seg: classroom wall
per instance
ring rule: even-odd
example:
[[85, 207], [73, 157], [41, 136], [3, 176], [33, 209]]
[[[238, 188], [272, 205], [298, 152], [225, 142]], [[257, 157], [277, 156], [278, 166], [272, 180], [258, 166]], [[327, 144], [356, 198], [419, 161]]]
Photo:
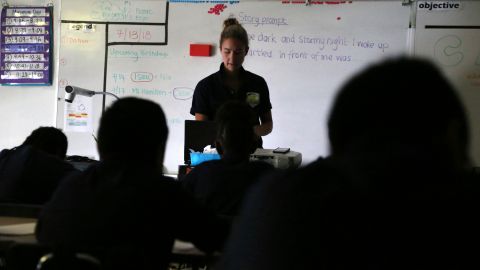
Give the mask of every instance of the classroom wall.
[[[266, 147], [271, 148], [279, 146], [289, 147], [304, 154], [304, 160], [311, 161], [316, 157], [328, 153], [325, 128], [319, 118], [325, 119], [328, 106], [328, 101], [315, 108], [315, 117], [304, 107], [295, 107], [290, 105], [299, 102], [309, 104], [310, 97], [322, 95], [314, 91], [318, 86], [312, 87], [310, 82], [319, 82], [322, 89], [333, 89], [341, 83], [337, 72], [333, 72], [327, 68], [316, 73], [314, 69], [304, 69], [313, 63], [292, 61], [293, 70], [299, 71], [302, 88], [302, 95], [293, 95], [290, 101], [288, 95], [297, 93], [288, 89], [295, 89], [293, 82], [296, 77], [283, 70], [282, 60], [262, 58], [258, 50], [252, 55], [247, 56], [245, 66], [266, 78], [272, 92], [272, 101], [274, 108], [274, 133], [265, 138]], [[13, 147], [21, 143], [32, 130], [40, 126], [64, 125], [57, 120], [59, 115], [63, 115], [63, 103], [57, 101], [57, 95], [62, 98], [62, 87], [58, 86], [60, 67], [66, 75], [74, 71], [60, 65], [59, 54], [72, 55], [64, 45], [66, 51], [60, 52], [61, 20], [60, 11], [62, 3], [78, 3], [86, 1], [68, 0], [8, 0], [9, 5], [46, 5], [50, 3], [54, 4], [54, 60], [53, 85], [40, 87], [0, 86], [0, 149]], [[479, 30], [432, 30], [416, 29], [414, 54], [436, 60], [452, 81], [462, 90], [468, 89], [461, 93], [467, 106], [473, 129], [472, 134], [473, 141], [472, 156], [476, 165], [480, 165], [480, 125], [476, 119], [480, 119], [480, 96], [478, 78], [480, 64], [478, 58]], [[221, 59], [217, 52], [210, 59], [189, 58], [186, 44], [196, 42], [217, 44], [222, 18], [206, 17], [199, 21], [206, 24], [210, 27], [201, 27], [199, 31], [192, 31], [187, 37], [178, 22], [188, 25], [196, 22], [189, 21], [189, 16], [199, 16], [185, 5], [176, 4], [170, 21], [178, 23], [170, 25], [170, 56], [156, 72], [160, 74], [185, 74], [185, 79], [172, 77], [167, 80], [169, 89], [173, 89], [177, 86], [185, 86], [182, 91], [192, 89], [198, 80], [216, 70]], [[166, 107], [172, 129], [167, 157], [170, 171], [183, 159], [183, 153], [181, 119], [188, 119], [189, 100], [169, 102], [164, 98], [153, 99]], [[478, 24], [478, 4], [473, 1], [462, 1], [470, 4], [456, 13], [440, 11], [419, 13], [426, 18], [419, 20], [420, 24]], [[438, 59], [435, 48], [436, 39], [455, 34], [462, 42], [462, 47], [453, 47], [461, 50], [465, 55], [462, 65], [451, 66], [442, 64]], [[91, 134], [79, 134], [71, 133], [69, 137], [71, 146], [69, 154], [96, 156], [95, 144]], [[115, 87], [124, 87], [128, 89], [134, 86], [120, 84], [114, 74], [131, 74], [121, 69], [123, 59], [110, 59], [110, 72], [107, 86], [109, 91], [115, 91]], [[247, 30], [257, 37], [252, 45], [258, 49], [279, 51], [284, 49], [258, 40], [258, 34], [264, 34], [269, 31], [250, 25]], [[101, 78], [94, 78], [86, 76], [87, 80], [78, 78], [85, 88], [98, 89], [102, 87]], [[287, 85], [278, 83], [277, 75], [271, 75], [271, 69], [277, 74], [285, 74], [292, 79]], [[341, 36], [352, 38], [359, 35], [356, 29], [349, 32], [348, 28], [339, 30]], [[364, 65], [357, 62], [348, 68], [334, 67], [351, 73]], [[400, 46], [389, 52], [410, 51], [409, 44], [394, 44]], [[306, 28], [299, 19], [298, 26], [314, 34], [316, 24], [311, 24], [312, 28]], [[359, 61], [379, 60], [381, 55], [377, 54]], [[227, 9], [229, 13], [238, 14], [242, 11], [232, 6]], [[246, 11], [252, 14], [269, 13], [247, 8]], [[378, 19], [378, 16], [365, 16], [365, 21]], [[387, 26], [392, 20], [387, 15], [383, 20]], [[289, 35], [300, 32], [295, 29], [284, 32]], [[317, 144], [312, 148], [308, 141], [317, 140]], [[333, 91], [324, 94], [330, 99]], [[306, 140], [302, 140], [306, 133], [311, 133]], [[409, 36], [406, 41], [413, 42], [413, 36]], [[312, 125], [301, 125], [298, 123], [309, 123], [310, 118]], [[192, 68], [181, 71], [185, 65]], [[460, 55], [455, 52], [449, 59]], [[378, 40], [387, 40], [383, 36], [379, 36]], [[331, 82], [322, 80], [322, 78], [330, 78]], [[470, 16], [462, 16], [466, 10]], [[338, 34], [337, 30], [333, 30], [330, 34]], [[132, 69], [136, 66], [127, 63]], [[383, 27], [381, 21], [377, 27]], [[279, 14], [286, 17], [290, 14]], [[96, 64], [95, 68], [103, 68]], [[316, 74], [324, 74], [320, 78]], [[112, 101], [107, 98], [107, 104]]]
[[[390, 56], [408, 53], [407, 34], [410, 15], [410, 7], [402, 5], [401, 1], [363, 2], [344, 2], [340, 4], [318, 4], [310, 5], [273, 1], [242, 1], [233, 4], [227, 3], [225, 8], [217, 9], [218, 4], [213, 2], [183, 1], [113, 1], [86, 0], [81, 2], [65, 0], [62, 7], [62, 20], [59, 81], [84, 88], [98, 90], [105, 89], [120, 96], [135, 96], [152, 100], [160, 104], [165, 109], [170, 131], [164, 165], [172, 173], [183, 163], [184, 120], [193, 119], [189, 112], [194, 88], [198, 81], [218, 70], [221, 60], [218, 43], [223, 21], [231, 15], [235, 16], [246, 28], [250, 38], [250, 51], [243, 64], [246, 69], [264, 77], [269, 86], [274, 124], [273, 132], [264, 138], [264, 148], [288, 147], [302, 154], [305, 164], [329, 153], [326, 126], [327, 115], [334, 95], [339, 86], [352, 74], [369, 64]], [[64, 125], [72, 145], [71, 152], [88, 156], [96, 155], [95, 141], [92, 135], [98, 130], [98, 120], [101, 114], [101, 97], [96, 96], [92, 98], [77, 98], [73, 104], [63, 103], [60, 99], [58, 109], [58, 125]], [[189, 55], [189, 45], [197, 43], [213, 45], [212, 55], [208, 57], [193, 57]], [[168, 25], [145, 25], [144, 23], [165, 23]], [[117, 41], [127, 41], [129, 44], [112, 44]], [[158, 41], [159, 44], [140, 44]], [[111, 102], [112, 98], [106, 98], [107, 105]], [[105, 58], [108, 62], [104, 71]], [[63, 98], [61, 90], [58, 97]]]

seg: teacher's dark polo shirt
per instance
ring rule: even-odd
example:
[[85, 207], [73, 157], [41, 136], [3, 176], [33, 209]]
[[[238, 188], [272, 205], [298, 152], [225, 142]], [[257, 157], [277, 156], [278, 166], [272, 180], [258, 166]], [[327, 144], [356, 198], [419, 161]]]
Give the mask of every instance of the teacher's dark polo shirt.
[[225, 69], [222, 63], [218, 72], [214, 73], [203, 79], [198, 83], [195, 89], [190, 113], [194, 116], [196, 112], [207, 116], [209, 120], [214, 120], [215, 115], [220, 106], [227, 101], [234, 100], [245, 101], [253, 110], [256, 116], [257, 125], [259, 122], [259, 117], [266, 112], [268, 112], [272, 107], [270, 100], [268, 87], [266, 81], [260, 76], [241, 68], [241, 84], [240, 89], [236, 92], [226, 87], [224, 83]]

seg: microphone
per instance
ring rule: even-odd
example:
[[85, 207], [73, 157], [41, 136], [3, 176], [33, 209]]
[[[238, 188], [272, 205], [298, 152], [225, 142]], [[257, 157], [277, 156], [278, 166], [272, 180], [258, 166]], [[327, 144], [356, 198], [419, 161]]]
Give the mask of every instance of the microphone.
[[96, 94], [96, 92], [91, 90], [86, 89], [74, 86], [69, 85], [65, 87], [66, 96], [65, 94], [65, 101], [72, 103], [76, 96], [77, 95], [91, 97]]
[[66, 91], [65, 98], [64, 98], [66, 102], [71, 103], [72, 103], [76, 96], [77, 95], [85, 96], [87, 97], [91, 97], [98, 94], [103, 95], [108, 95], [113, 97], [117, 99], [118, 101], [119, 97], [112, 93], [108, 92], [98, 92], [78, 87], [70, 85], [69, 85], [65, 87], [65, 93]]

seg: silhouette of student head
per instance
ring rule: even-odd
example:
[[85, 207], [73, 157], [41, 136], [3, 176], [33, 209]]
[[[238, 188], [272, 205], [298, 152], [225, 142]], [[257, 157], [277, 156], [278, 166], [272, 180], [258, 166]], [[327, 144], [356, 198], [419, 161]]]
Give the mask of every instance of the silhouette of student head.
[[146, 166], [162, 167], [165, 147], [168, 134], [168, 129], [164, 113], [159, 105], [151, 101], [130, 97], [120, 99], [107, 109], [101, 118], [97, 145], [101, 160], [109, 160], [128, 161], [129, 163], [142, 164]]
[[361, 72], [348, 81], [341, 89], [336, 98], [328, 120], [329, 136], [332, 151], [332, 155], [343, 155], [355, 149], [375, 149], [385, 149], [391, 144], [413, 146], [429, 152], [456, 166], [464, 166], [468, 164], [469, 160], [467, 151], [469, 142], [469, 133], [467, 121], [463, 106], [454, 89], [437, 68], [427, 61], [418, 59], [399, 58], [386, 61], [372, 66]]
[[66, 155], [68, 144], [67, 138], [64, 133], [60, 130], [56, 128], [52, 127], [39, 127], [32, 132], [21, 145], [29, 145], [36, 149], [40, 150], [47, 153], [58, 157], [64, 159]]
[[244, 159], [248, 159], [250, 154], [254, 152], [256, 148], [256, 137], [253, 129], [255, 116], [253, 114], [251, 109], [246, 103], [238, 101], [229, 101], [222, 105], [217, 112], [215, 120], [217, 133], [216, 138], [216, 148], [223, 157], [231, 157]]

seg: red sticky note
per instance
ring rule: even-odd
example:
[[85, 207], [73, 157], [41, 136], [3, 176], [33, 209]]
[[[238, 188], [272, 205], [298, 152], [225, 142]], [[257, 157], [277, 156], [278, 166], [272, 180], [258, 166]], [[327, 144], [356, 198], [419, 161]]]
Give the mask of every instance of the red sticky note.
[[190, 56], [211, 56], [211, 49], [212, 45], [208, 44], [190, 44]]

